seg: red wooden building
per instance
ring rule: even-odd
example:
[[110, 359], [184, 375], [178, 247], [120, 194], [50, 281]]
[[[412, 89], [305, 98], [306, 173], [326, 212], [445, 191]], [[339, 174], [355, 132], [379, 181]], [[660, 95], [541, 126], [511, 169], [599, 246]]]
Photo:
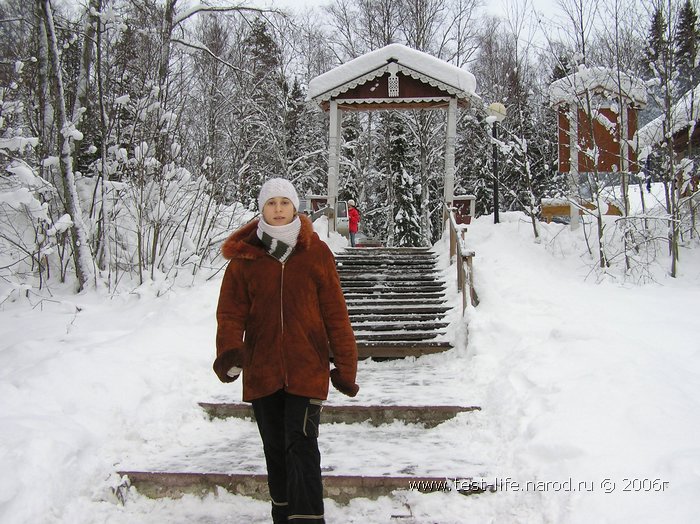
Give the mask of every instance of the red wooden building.
[[611, 69], [599, 67], [588, 68], [582, 67], [578, 72], [558, 80], [550, 85], [550, 101], [557, 110], [558, 118], [558, 170], [563, 173], [570, 173], [576, 181], [579, 174], [596, 171], [600, 173], [639, 172], [636, 148], [633, 141], [638, 125], [638, 110], [646, 105], [646, 88], [641, 80]]

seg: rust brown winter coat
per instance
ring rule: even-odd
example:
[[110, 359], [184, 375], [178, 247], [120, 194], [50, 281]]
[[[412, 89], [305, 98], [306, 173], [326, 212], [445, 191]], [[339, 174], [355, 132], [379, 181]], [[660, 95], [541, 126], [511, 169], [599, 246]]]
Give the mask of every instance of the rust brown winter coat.
[[[289, 393], [310, 398], [327, 399], [330, 377], [337, 390], [354, 397], [359, 388], [355, 383], [357, 366], [357, 349], [333, 256], [326, 244], [320, 240], [308, 218], [301, 215], [301, 228], [294, 251], [284, 264], [267, 253], [257, 234], [257, 220], [251, 222], [232, 234], [223, 244], [222, 253], [229, 261], [222, 283], [217, 310], [217, 356], [213, 368], [223, 383], [235, 380], [226, 374], [234, 365], [243, 369], [243, 401], [250, 401], [269, 395], [283, 388]], [[332, 350], [335, 368], [331, 374], [329, 356]]]

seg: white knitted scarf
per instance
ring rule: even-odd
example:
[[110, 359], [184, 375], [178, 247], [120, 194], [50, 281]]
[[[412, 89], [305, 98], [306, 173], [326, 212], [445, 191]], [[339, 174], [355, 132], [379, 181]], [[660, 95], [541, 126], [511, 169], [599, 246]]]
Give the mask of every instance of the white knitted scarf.
[[301, 221], [297, 215], [291, 223], [281, 226], [274, 226], [266, 223], [262, 216], [258, 222], [257, 235], [265, 246], [269, 254], [284, 263], [291, 254], [297, 242], [301, 226]]

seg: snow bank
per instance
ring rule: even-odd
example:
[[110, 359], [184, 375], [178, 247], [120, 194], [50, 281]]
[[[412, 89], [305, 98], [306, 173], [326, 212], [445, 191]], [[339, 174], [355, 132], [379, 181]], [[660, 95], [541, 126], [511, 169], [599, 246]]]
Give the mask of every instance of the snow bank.
[[342, 251], [345, 247], [349, 246], [349, 239], [334, 231], [329, 234], [328, 227], [328, 218], [325, 216], [321, 216], [313, 222], [314, 230], [319, 236], [322, 241], [326, 242], [332, 252], [336, 253]]
[[[493, 476], [526, 485], [528, 481], [559, 483], [531, 491], [526, 498], [541, 507], [539, 522], [692, 522], [700, 506], [688, 497], [700, 488], [700, 448], [694, 435], [700, 430], [700, 394], [693, 385], [700, 373], [700, 354], [697, 350], [700, 328], [691, 318], [676, 315], [700, 300], [699, 277], [691, 252], [685, 252], [687, 274], [685, 279], [665, 279], [661, 285], [627, 286], [608, 281], [598, 284], [584, 279], [593, 261], [579, 258], [583, 249], [581, 236], [555, 224], [542, 224], [543, 242], [538, 246], [532, 243], [530, 225], [518, 214], [509, 214], [497, 229], [484, 217], [471, 224], [469, 235], [477, 254], [474, 263], [481, 305], [469, 313], [470, 348], [477, 388], [484, 391], [483, 411], [504, 445], [502, 462], [491, 465]], [[565, 483], [571, 479], [574, 489], [567, 491]], [[500, 493], [513, 498], [524, 494]]]

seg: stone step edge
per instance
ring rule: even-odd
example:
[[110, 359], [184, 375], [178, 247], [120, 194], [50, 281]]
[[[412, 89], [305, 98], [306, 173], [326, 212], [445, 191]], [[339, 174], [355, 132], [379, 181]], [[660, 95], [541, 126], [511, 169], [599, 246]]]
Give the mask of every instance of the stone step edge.
[[[217, 492], [219, 487], [231, 493], [269, 502], [267, 475], [250, 473], [207, 473], [140, 471], [118, 471], [119, 476], [127, 478], [118, 490], [132, 486], [141, 494], [152, 499], [167, 498], [179, 498], [186, 494], [190, 494], [202, 497], [208, 494]], [[474, 482], [470, 476], [458, 477], [378, 476], [323, 475], [324, 498], [331, 499], [340, 504], [346, 504], [356, 498], [376, 499], [382, 496], [390, 496], [396, 491], [418, 491], [424, 493], [453, 490], [465, 495], [473, 495], [495, 490], [481, 481]]]
[[[433, 428], [453, 418], [458, 414], [482, 410], [477, 406], [432, 406], [376, 405], [372, 406], [354, 405], [323, 405], [321, 416], [322, 423], [345, 423], [349, 424], [367, 422], [376, 427], [396, 421], [401, 421], [405, 423], [420, 424], [427, 428]], [[212, 418], [253, 418], [252, 405], [244, 403], [218, 403], [198, 402], [199, 406]]]

